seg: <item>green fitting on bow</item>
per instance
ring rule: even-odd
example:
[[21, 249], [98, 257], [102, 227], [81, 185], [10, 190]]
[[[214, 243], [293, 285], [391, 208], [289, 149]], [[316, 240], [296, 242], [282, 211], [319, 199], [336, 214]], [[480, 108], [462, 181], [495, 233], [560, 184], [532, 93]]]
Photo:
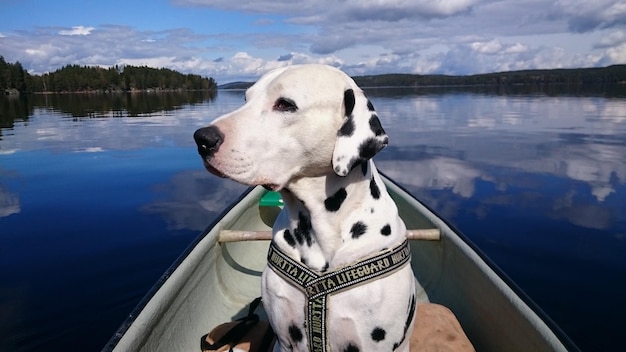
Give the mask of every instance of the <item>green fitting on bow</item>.
[[260, 207], [273, 207], [271, 206], [281, 207], [284, 205], [283, 201], [279, 192], [269, 191], [268, 192], [264, 194], [259, 203]]

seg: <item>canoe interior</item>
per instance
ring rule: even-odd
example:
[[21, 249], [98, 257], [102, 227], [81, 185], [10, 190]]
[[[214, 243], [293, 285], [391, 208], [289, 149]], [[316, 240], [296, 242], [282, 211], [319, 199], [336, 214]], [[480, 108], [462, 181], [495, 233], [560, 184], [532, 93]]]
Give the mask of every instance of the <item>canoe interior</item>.
[[[253, 189], [184, 254], [153, 291], [152, 297], [143, 303], [104, 350], [125, 351], [198, 351], [200, 337], [218, 324], [241, 317], [247, 313], [247, 304], [260, 294], [260, 276], [266, 264], [268, 241], [254, 241], [219, 244], [216, 240], [221, 229], [256, 231], [270, 229], [279, 207], [258, 207], [259, 200], [266, 190], [259, 187]], [[448, 306], [456, 315], [477, 351], [568, 351], [552, 331], [453, 230], [434, 214], [397, 186], [385, 179], [387, 188], [394, 199], [408, 228], [415, 229], [439, 227], [443, 233], [440, 241], [411, 241], [412, 264], [416, 277], [428, 295], [430, 301]]]

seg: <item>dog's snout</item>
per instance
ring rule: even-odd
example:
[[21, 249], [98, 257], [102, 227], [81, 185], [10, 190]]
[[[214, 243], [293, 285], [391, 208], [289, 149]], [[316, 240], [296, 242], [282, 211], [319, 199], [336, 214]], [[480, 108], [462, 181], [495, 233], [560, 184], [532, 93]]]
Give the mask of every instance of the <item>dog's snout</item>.
[[198, 152], [202, 157], [206, 158], [211, 156], [218, 150], [224, 139], [223, 133], [215, 126], [209, 126], [207, 127], [201, 128], [195, 131], [194, 135], [194, 139], [196, 143], [198, 148]]

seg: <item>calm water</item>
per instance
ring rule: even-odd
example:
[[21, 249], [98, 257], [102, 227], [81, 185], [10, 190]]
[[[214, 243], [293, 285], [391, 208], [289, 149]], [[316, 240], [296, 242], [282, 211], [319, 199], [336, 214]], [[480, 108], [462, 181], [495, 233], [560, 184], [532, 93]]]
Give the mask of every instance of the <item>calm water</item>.
[[[36, 96], [19, 100], [0, 96], [0, 351], [92, 351], [101, 349], [134, 306], [197, 234], [246, 188], [230, 181], [217, 179], [203, 170], [191, 138], [193, 130], [243, 103], [243, 92], [220, 91], [216, 97], [198, 94], [140, 95], [82, 95]], [[395, 90], [369, 90], [370, 96], [391, 138], [391, 145], [376, 158], [378, 167], [459, 228], [511, 277], [585, 351], [621, 350], [626, 306], [626, 101], [624, 92], [508, 92], [445, 90]]]

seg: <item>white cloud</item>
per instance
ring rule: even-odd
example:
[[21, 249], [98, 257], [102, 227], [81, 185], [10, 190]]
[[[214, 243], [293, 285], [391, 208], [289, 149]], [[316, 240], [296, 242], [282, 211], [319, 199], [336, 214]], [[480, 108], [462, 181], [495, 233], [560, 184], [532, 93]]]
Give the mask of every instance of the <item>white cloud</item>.
[[[404, 19], [411, 18], [432, 18], [453, 16], [468, 12], [479, 1], [475, 0], [460, 0], [438, 1], [426, 0], [404, 1], [357, 0], [347, 0], [341, 4], [339, 11], [343, 19], [354, 20], [362, 20], [389, 21], [393, 22]], [[338, 4], [336, 1], [329, 0], [325, 5]]]
[[528, 46], [520, 43], [515, 43], [504, 50], [504, 53], [509, 54], [515, 54], [527, 52], [529, 50]]
[[482, 54], [486, 54], [489, 55], [499, 53], [502, 48], [502, 44], [497, 40], [492, 40], [488, 42], [475, 42], [470, 44], [470, 48], [475, 51]]
[[566, 19], [571, 29], [578, 32], [584, 32], [593, 30], [599, 28], [609, 28], [613, 26], [626, 24], [626, 3], [622, 0], [596, 0], [592, 1], [584, 0], [560, 0], [555, 3], [555, 9], [556, 15]]
[[[200, 6], [225, 10], [266, 14], [270, 13], [287, 15], [298, 23], [314, 23], [323, 22], [328, 18], [350, 20], [374, 19], [388, 21], [396, 21], [403, 18], [422, 17], [443, 17], [455, 15], [469, 11], [475, 5], [481, 1], [477, 0], [454, 0], [442, 1], [420, 0], [411, 1], [391, 0], [386, 1], [374, 0], [348, 0], [340, 2], [333, 0], [311, 0], [307, 1], [271, 0], [248, 2], [240, 2], [229, 0], [175, 0], [175, 4], [183, 6]], [[322, 17], [320, 13], [327, 14]]]
[[[276, 0], [254, 1], [247, 2], [224, 0], [176, 0], [175, 4], [182, 6], [201, 6], [226, 10], [266, 14], [285, 14], [293, 17], [314, 19], [322, 22], [326, 16], [320, 16], [319, 13], [326, 13], [330, 16], [346, 17], [359, 19], [368, 18], [374, 15], [387, 20], [402, 17], [420, 15], [448, 16], [467, 11], [479, 1], [472, 0], [431, 1], [427, 0], [405, 1], [391, 0], [387, 1], [371, 0], [348, 0], [340, 2], [333, 0], [327, 0], [300, 2], [285, 0], [280, 1]], [[310, 19], [306, 22], [312, 23]], [[329, 8], [333, 9], [330, 13]]]
[[30, 48], [25, 50], [26, 54], [33, 56], [42, 56], [42, 57], [46, 55], [46, 53], [44, 50], [38, 49], [30, 49]]
[[73, 29], [67, 30], [63, 30], [59, 31], [60, 36], [61, 35], [66, 35], [71, 36], [78, 35], [83, 36], [91, 34], [91, 32], [96, 29], [93, 27], [75, 26], [71, 28]]
[[602, 38], [601, 38], [600, 42], [595, 45], [598, 48], [603, 48], [610, 47], [622, 44], [622, 43], [626, 43], [626, 34], [623, 30], [620, 30], [613, 32]]
[[605, 60], [606, 58], [608, 64], [613, 63], [625, 63], [626, 61], [626, 43], [625, 43], [618, 46], [607, 49], [606, 53], [605, 54]]
[[78, 150], [76, 150], [76, 152], [91, 153], [97, 153], [104, 152], [105, 150], [104, 148], [100, 147], [84, 147], [86, 148], [81, 148]]
[[465, 162], [460, 160], [444, 157], [437, 157], [431, 159], [407, 162], [405, 161], [381, 161], [376, 163], [381, 165], [381, 169], [385, 169], [387, 174], [393, 179], [401, 183], [413, 186], [419, 188], [426, 188], [436, 190], [441, 190], [448, 189], [455, 193], [465, 198], [469, 198], [475, 193], [475, 184], [478, 179], [490, 177], [485, 175]]

